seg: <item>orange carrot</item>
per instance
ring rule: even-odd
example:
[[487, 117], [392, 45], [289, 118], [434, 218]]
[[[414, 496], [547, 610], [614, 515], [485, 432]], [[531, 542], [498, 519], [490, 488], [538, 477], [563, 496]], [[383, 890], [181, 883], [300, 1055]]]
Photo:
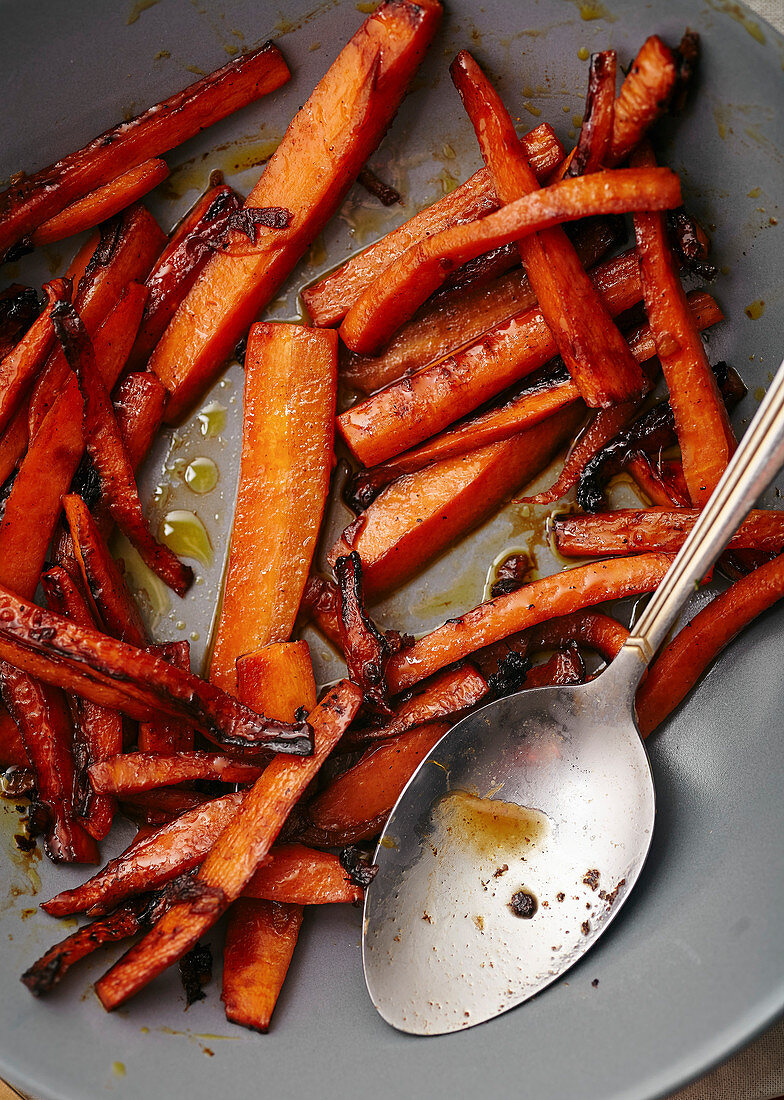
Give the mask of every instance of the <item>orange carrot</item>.
[[42, 368], [54, 341], [54, 331], [51, 321], [51, 313], [57, 302], [63, 299], [70, 300], [71, 284], [67, 279], [57, 279], [43, 285], [49, 300], [46, 307], [13, 350], [0, 361], [0, 433], [4, 431], [27, 391]]
[[234, 903], [229, 913], [224, 951], [224, 967], [233, 977], [228, 988], [225, 980], [221, 995], [228, 1020], [264, 1033], [268, 1031], [272, 1015], [293, 954], [303, 917], [302, 906], [243, 898]]
[[257, 765], [220, 754], [202, 751], [172, 752], [136, 752], [116, 755], [90, 765], [89, 778], [93, 788], [98, 794], [112, 794], [120, 796], [137, 793], [159, 787], [198, 780], [218, 780], [222, 782], [246, 784], [254, 782], [263, 770]]
[[566, 172], [566, 176], [578, 176], [598, 171], [607, 158], [614, 128], [614, 115], [617, 56], [614, 49], [593, 54], [590, 60], [588, 89], [584, 116], [576, 149]]
[[120, 383], [113, 397], [113, 404], [122, 441], [132, 467], [135, 471], [148, 453], [162, 420], [167, 396], [165, 388], [156, 375], [150, 371], [128, 373]]
[[[185, 723], [169, 718], [158, 717], [152, 722], [139, 723], [138, 747], [140, 751], [160, 753], [173, 752], [188, 752], [194, 749], [194, 730]], [[190, 671], [190, 643], [186, 640], [171, 642], [150, 646], [149, 650], [168, 662], [186, 671]]]
[[253, 898], [295, 905], [341, 903], [360, 904], [363, 898], [363, 890], [351, 883], [335, 854], [307, 847], [298, 843], [288, 843], [274, 846], [271, 850], [269, 860], [255, 872], [243, 891], [243, 898]]
[[677, 81], [677, 69], [672, 52], [658, 36], [651, 36], [645, 42], [636, 56], [622, 86], [614, 107], [613, 131], [609, 150], [604, 162], [609, 166], [614, 166], [622, 162], [639, 143], [655, 120], [666, 110]]

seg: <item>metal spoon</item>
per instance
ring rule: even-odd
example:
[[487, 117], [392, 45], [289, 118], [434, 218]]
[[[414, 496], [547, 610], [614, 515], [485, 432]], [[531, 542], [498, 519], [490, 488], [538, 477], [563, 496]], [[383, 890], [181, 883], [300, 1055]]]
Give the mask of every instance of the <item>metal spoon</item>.
[[379, 872], [367, 893], [364, 912], [363, 959], [368, 992], [383, 1019], [402, 1031], [429, 1036], [479, 1024], [527, 1000], [555, 980], [593, 945], [619, 911], [638, 877], [650, 847], [654, 820], [654, 788], [648, 757], [634, 720], [634, 694], [644, 671], [689, 596], [784, 463], [784, 363], [729, 466], [624, 647], [606, 671], [585, 685], [535, 689], [497, 700], [457, 723], [422, 762], [392, 811], [375, 854]]

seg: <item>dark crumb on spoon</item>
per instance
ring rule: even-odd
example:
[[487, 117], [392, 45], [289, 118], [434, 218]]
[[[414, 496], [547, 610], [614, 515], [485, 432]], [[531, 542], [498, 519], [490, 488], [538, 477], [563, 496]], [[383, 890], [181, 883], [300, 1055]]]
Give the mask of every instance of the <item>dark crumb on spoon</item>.
[[531, 894], [523, 889], [513, 894], [510, 901], [509, 906], [516, 916], [525, 919], [531, 919], [536, 912], [538, 907], [537, 899]]

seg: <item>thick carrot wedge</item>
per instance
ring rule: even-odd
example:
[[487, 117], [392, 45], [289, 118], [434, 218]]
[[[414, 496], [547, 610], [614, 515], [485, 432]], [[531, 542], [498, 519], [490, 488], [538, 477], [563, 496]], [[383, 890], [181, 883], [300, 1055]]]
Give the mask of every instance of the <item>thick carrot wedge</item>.
[[92, 228], [116, 215], [141, 198], [169, 176], [169, 168], [165, 161], [158, 159], [151, 159], [136, 166], [110, 182], [92, 191], [37, 227], [30, 236], [30, 242], [34, 246], [54, 243]]
[[414, 574], [463, 535], [477, 526], [548, 465], [577, 428], [583, 415], [581, 407], [573, 406], [564, 409], [534, 427], [511, 438], [450, 459], [442, 460], [419, 472], [404, 476], [387, 487], [362, 515], [358, 528], [350, 527], [330, 552], [330, 562], [354, 548], [361, 556], [366, 592], [374, 595], [390, 590]]
[[227, 251], [215, 255], [203, 270], [155, 349], [150, 364], [171, 392], [167, 418], [175, 421], [203, 393], [229, 355], [315, 236], [337, 208], [353, 180], [385, 132], [441, 18], [440, 0], [388, 0], [364, 22], [298, 113], [246, 202], [246, 209], [277, 207], [289, 211], [287, 229], [261, 229], [252, 247], [236, 229], [227, 237]]
[[25, 394], [42, 368], [54, 341], [55, 336], [51, 321], [51, 312], [57, 302], [63, 299], [70, 300], [71, 283], [64, 279], [57, 279], [43, 285], [49, 299], [45, 310], [34, 322], [17, 346], [0, 361], [0, 432], [4, 431], [13, 415], [17, 410]]
[[598, 171], [607, 158], [613, 133], [617, 58], [615, 51], [609, 50], [592, 54], [589, 69], [589, 81], [584, 118], [577, 145], [566, 174], [570, 176], [578, 176]]
[[350, 882], [336, 854], [307, 847], [297, 843], [288, 843], [275, 846], [271, 849], [269, 861], [258, 869], [245, 887], [242, 896], [296, 905], [313, 904], [345, 903], [360, 904], [363, 898], [363, 890]]
[[[138, 747], [140, 751], [157, 753], [186, 752], [192, 751], [194, 747], [194, 730], [185, 723], [169, 718], [159, 717], [154, 722], [139, 723]], [[189, 672], [191, 666], [190, 653], [190, 643], [186, 640], [176, 642], [169, 642], [153, 646], [149, 649], [168, 662]]]
[[[341, 320], [363, 292], [401, 253], [430, 236], [451, 226], [465, 223], [498, 208], [500, 204], [487, 169], [482, 169], [448, 195], [420, 212], [341, 267], [304, 290], [303, 300], [314, 323], [320, 326], [332, 325]], [[563, 158], [564, 150], [549, 124], [543, 124], [520, 139], [526, 154], [538, 179], [542, 182]]]
[[[697, 509], [681, 509], [653, 508], [645, 510], [623, 510], [589, 516], [581, 515], [557, 517], [555, 521], [555, 539], [559, 551], [566, 556], [598, 556], [654, 551], [670, 553], [677, 552], [699, 516]], [[778, 553], [784, 548], [784, 512], [768, 510], [753, 510], [741, 525], [728, 544], [728, 549], [754, 549]]]
[[[384, 462], [435, 434], [542, 366], [558, 352], [556, 341], [540, 309], [533, 308], [488, 332], [474, 345], [395, 383], [339, 415], [336, 421], [339, 431], [354, 454], [366, 467]], [[636, 254], [632, 251], [599, 267], [592, 275], [610, 312], [616, 316], [640, 300], [641, 292]]]
[[261, 773], [262, 767], [219, 754], [201, 751], [192, 751], [169, 754], [158, 752], [137, 752], [118, 755], [90, 765], [89, 778], [94, 790], [100, 794], [125, 795], [179, 783], [200, 780], [219, 780], [223, 782], [247, 784], [255, 781]]
[[242, 107], [279, 87], [289, 79], [290, 73], [277, 47], [268, 42], [257, 51], [238, 58], [136, 117], [94, 139], [89, 145], [30, 176], [25, 176], [0, 195], [0, 256], [33, 230], [78, 199], [152, 157], [156, 157]]
[[[692, 504], [700, 507], [711, 494], [728, 463], [736, 445], [732, 429], [702, 342], [690, 311], [668, 240], [666, 225], [662, 215], [652, 212], [635, 214], [634, 219], [646, 309], [667, 385]], [[649, 149], [640, 149], [634, 156], [634, 164], [649, 165], [656, 163]]]
[[[559, 226], [523, 239], [518, 245], [523, 263], [545, 318], [557, 342], [559, 351], [588, 405], [601, 407], [630, 400], [646, 391], [647, 381], [581, 265], [572, 245]], [[483, 156], [492, 174], [498, 197], [505, 202], [510, 202], [538, 188], [538, 183], [521, 147], [509, 115], [495, 90], [470, 54], [462, 50], [449, 69], [474, 127]]]
[[[449, 722], [437, 722], [410, 730], [368, 749], [357, 763], [326, 787], [306, 808], [307, 818], [314, 835], [330, 846], [351, 843], [376, 835], [417, 766], [450, 727]], [[306, 825], [306, 835], [311, 835]]]
[[104, 868], [82, 885], [60, 893], [41, 905], [51, 916], [63, 916], [89, 910], [96, 915], [109, 912], [121, 901], [132, 895], [147, 892], [200, 864], [220, 833], [236, 813], [245, 794], [238, 792], [213, 799], [184, 813], [169, 824], [162, 826], [140, 841], [134, 843], [120, 855], [109, 861]]
[[177, 227], [146, 280], [149, 296], [143, 319], [129, 361], [130, 369], [137, 370], [144, 368], [154, 348], [175, 312], [226, 233], [230, 216], [242, 207], [242, 199], [232, 188], [223, 183], [209, 188]]
[[37, 607], [0, 586], [0, 659], [66, 690], [122, 711], [127, 716], [146, 721], [159, 712], [191, 723], [217, 744], [235, 749], [266, 749], [303, 754], [311, 751], [311, 738], [307, 723], [285, 724], [260, 716], [196, 675], [169, 665], [162, 659]]
[[[88, 779], [87, 770], [91, 764], [122, 752], [123, 740], [122, 716], [117, 711], [74, 697], [71, 701], [71, 711], [74, 722], [73, 756], [76, 770], [75, 797], [79, 814], [88, 832], [98, 840], [103, 839], [110, 830], [116, 802], [107, 796], [96, 795]], [[49, 608], [83, 626], [94, 626], [94, 621], [86, 601], [65, 569], [57, 565], [49, 568], [40, 578]]]
[[469, 224], [449, 228], [412, 247], [389, 266], [380, 278], [366, 289], [345, 317], [339, 331], [343, 341], [351, 350], [361, 354], [373, 354], [383, 347], [402, 324], [412, 317], [421, 304], [443, 284], [449, 271], [487, 251], [514, 241], [520, 242], [538, 232], [563, 222], [588, 216], [626, 213], [632, 210], [673, 209], [680, 204], [680, 183], [673, 173], [645, 176], [631, 169], [564, 180], [528, 194]]
[[677, 81], [677, 69], [675, 59], [671, 51], [658, 36], [651, 36], [645, 42], [636, 56], [622, 86], [614, 107], [612, 138], [605, 162], [608, 166], [614, 166], [622, 162], [640, 142], [653, 123], [667, 108]]
[[149, 451], [163, 417], [167, 396], [165, 388], [156, 375], [150, 371], [128, 373], [120, 383], [113, 397], [113, 404], [122, 442], [135, 472]]
[[658, 585], [671, 563], [671, 556], [653, 553], [589, 564], [533, 582], [512, 593], [481, 604], [464, 615], [445, 624], [390, 660], [388, 672], [393, 690], [404, 690], [441, 668], [511, 634], [553, 617], [570, 613], [605, 601], [651, 591]]
[[655, 660], [637, 694], [636, 706], [640, 731], [646, 736], [659, 726], [687, 695], [711, 662], [734, 637], [757, 616], [784, 597], [784, 557], [779, 556], [740, 579], [695, 615]]
[[225, 591], [210, 667], [210, 679], [225, 690], [236, 693], [235, 661], [242, 655], [270, 643], [286, 641], [291, 634], [314, 553], [329, 486], [333, 448], [333, 432], [337, 379], [337, 333], [283, 324], [259, 324], [252, 328], [247, 351], [242, 462]]
[[264, 1033], [268, 1031], [272, 1015], [293, 954], [303, 917], [303, 907], [275, 902], [241, 898], [231, 908], [228, 919], [224, 952], [224, 966], [233, 977], [229, 987], [224, 980], [222, 995], [228, 1020]]
[[107, 1011], [117, 1007], [184, 954], [240, 894], [276, 838], [288, 814], [352, 720], [362, 700], [362, 690], [347, 681], [340, 681], [309, 716], [315, 737], [314, 756], [282, 764], [279, 759], [274, 760], [246, 796], [241, 810], [216, 842], [195, 880], [198, 901], [184, 901], [173, 906], [146, 936], [96, 983], [96, 992]]

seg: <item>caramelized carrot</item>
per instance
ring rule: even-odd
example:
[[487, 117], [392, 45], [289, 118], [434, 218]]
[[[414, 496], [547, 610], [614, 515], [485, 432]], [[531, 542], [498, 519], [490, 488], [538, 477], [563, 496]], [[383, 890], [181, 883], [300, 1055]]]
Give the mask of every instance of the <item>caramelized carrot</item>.
[[31, 245], [38, 246], [57, 242], [103, 223], [143, 197], [170, 175], [168, 165], [162, 159], [150, 159], [130, 169], [115, 179], [92, 191], [37, 227], [30, 236]]
[[286, 641], [291, 635], [315, 548], [328, 492], [332, 461], [337, 374], [337, 333], [291, 325], [261, 324], [252, 327], [247, 351], [242, 459], [225, 590], [210, 667], [210, 679], [229, 692], [236, 692], [236, 659], [242, 655], [269, 643]]
[[688, 496], [682, 497], [676, 496], [673, 487], [669, 485], [654, 466], [647, 454], [639, 453], [630, 457], [626, 465], [626, 472], [630, 475], [641, 491], [651, 504], [658, 507], [681, 506], [688, 506]]
[[532, 667], [526, 675], [524, 686], [527, 689], [549, 686], [561, 686], [585, 682], [585, 668], [576, 646], [569, 644], [566, 648], [558, 650], [547, 661]]
[[[140, 751], [160, 753], [173, 752], [188, 752], [194, 749], [194, 730], [185, 723], [169, 718], [160, 717], [151, 722], [139, 723], [138, 747]], [[173, 665], [186, 671], [190, 671], [190, 643], [186, 640], [170, 642], [149, 647], [151, 651]]]
[[161, 825], [170, 823], [186, 812], [209, 801], [209, 797], [202, 792], [186, 787], [159, 788], [134, 795], [126, 795], [121, 802], [122, 810], [127, 817], [147, 825]]
[[639, 728], [645, 737], [656, 729], [687, 695], [711, 662], [732, 639], [757, 616], [784, 597], [784, 557], [780, 556], [764, 564], [736, 582], [695, 615], [657, 657], [638, 691], [636, 703]]
[[4, 431], [27, 391], [42, 368], [54, 341], [54, 332], [50, 315], [57, 302], [70, 299], [71, 285], [67, 279], [56, 279], [43, 285], [49, 299], [47, 306], [31, 326], [16, 347], [0, 360], [0, 432]]
[[[412, 316], [422, 303], [443, 284], [449, 271], [491, 249], [516, 241], [521, 248], [531, 235], [563, 222], [588, 216], [626, 213], [634, 209], [673, 209], [681, 203], [679, 181], [673, 173], [644, 176], [633, 168], [563, 180], [509, 202], [499, 210], [466, 225], [455, 226], [433, 235], [401, 255], [362, 294], [346, 315], [340, 329], [341, 338], [351, 350], [363, 354], [375, 353], [386, 344], [399, 327]], [[564, 238], [567, 247], [573, 252], [571, 244]]]
[[238, 58], [132, 119], [94, 139], [89, 145], [31, 176], [24, 176], [0, 195], [0, 256], [27, 234], [80, 198], [135, 166], [170, 149], [243, 106], [278, 88], [289, 79], [290, 73], [276, 45], [267, 43], [254, 52]]
[[136, 945], [96, 983], [96, 992], [107, 1011], [117, 1007], [184, 954], [240, 894], [276, 838], [287, 816], [353, 718], [362, 700], [362, 690], [347, 681], [340, 681], [310, 715], [315, 741], [314, 756], [282, 762], [279, 758], [272, 761], [245, 797], [242, 808], [212, 848], [195, 881], [198, 901], [183, 901], [173, 906], [141, 941]]
[[614, 166], [624, 161], [642, 139], [655, 120], [666, 110], [677, 82], [677, 68], [672, 52], [655, 34], [647, 39], [636, 56], [624, 81], [614, 107], [614, 113], [612, 137], [605, 163]]
[[405, 475], [387, 487], [361, 516], [357, 526], [348, 528], [329, 553], [331, 563], [348, 550], [355, 549], [361, 557], [367, 593], [376, 595], [394, 588], [497, 510], [520, 487], [531, 481], [547, 465], [575, 431], [582, 417], [582, 410], [568, 406], [545, 421], [511, 438], [450, 459], [445, 459], [417, 473]]
[[[520, 254], [547, 324], [553, 332], [560, 353], [588, 405], [601, 407], [630, 400], [646, 391], [647, 382], [606, 308], [592, 285], [562, 229], [556, 227], [526, 238], [519, 243]], [[470, 54], [463, 50], [449, 68], [475, 130], [483, 156], [492, 174], [499, 199], [509, 202], [538, 188], [538, 183], [521, 147], [509, 115], [495, 90]]]
[[[640, 271], [648, 317], [667, 384], [692, 505], [703, 505], [718, 482], [735, 448], [735, 440], [723, 402], [685, 295], [670, 246], [663, 216], [653, 212], [634, 214], [635, 230], [640, 258]], [[641, 149], [634, 156], [634, 164], [649, 165], [656, 163], [649, 149]]]
[[221, 997], [225, 1005], [226, 1016], [230, 1021], [264, 1033], [268, 1031], [273, 1011], [292, 958], [303, 917], [302, 906], [243, 898], [234, 903], [229, 913], [224, 951], [224, 973], [227, 969], [233, 978], [229, 985], [224, 981]]
[[148, 453], [162, 420], [167, 396], [165, 388], [156, 375], [151, 370], [126, 374], [113, 396], [113, 404], [122, 442], [134, 471], [138, 468]]
[[312, 621], [320, 632], [338, 651], [342, 652], [342, 641], [340, 617], [340, 595], [335, 582], [320, 575], [311, 575], [306, 583], [300, 608], [300, 613], [305, 621]]
[[341, 903], [360, 904], [363, 898], [363, 890], [351, 883], [335, 854], [307, 847], [298, 843], [288, 843], [274, 846], [270, 852], [269, 861], [257, 869], [243, 891], [243, 898], [253, 898], [295, 905]]
[[[327, 327], [341, 320], [363, 292], [401, 253], [430, 236], [451, 226], [469, 222], [495, 209], [500, 205], [487, 169], [481, 169], [451, 193], [417, 214], [341, 267], [305, 289], [302, 296], [314, 324]], [[564, 156], [563, 148], [549, 124], [543, 124], [520, 139], [531, 165], [539, 180], [544, 180]]]
[[198, 780], [218, 780], [222, 782], [246, 784], [254, 782], [262, 772], [259, 766], [220, 754], [201, 751], [176, 752], [172, 753], [139, 751], [114, 756], [92, 764], [89, 769], [89, 779], [96, 793], [122, 796], [160, 787]]
[[[8, 711], [4, 707], [0, 712], [0, 768], [8, 768], [29, 769], [30, 763], [18, 727]], [[5, 791], [4, 785], [1, 789]]]
[[549, 618], [569, 613], [608, 600], [649, 592], [658, 585], [671, 563], [670, 555], [652, 553], [588, 564], [528, 584], [514, 592], [483, 603], [467, 613], [446, 623], [391, 659], [388, 668], [391, 688], [403, 691], [425, 677], [480, 648]]
[[176, 421], [209, 385], [238, 341], [271, 298], [320, 229], [337, 208], [353, 180], [385, 132], [441, 18], [440, 0], [389, 0], [367, 18], [293, 120], [258, 183], [246, 201], [245, 209], [282, 208], [289, 212], [286, 230], [261, 228], [251, 246], [236, 229], [227, 237], [227, 251], [216, 253], [198, 277], [154, 351], [150, 364], [171, 393], [166, 419]]
[[584, 116], [576, 149], [566, 172], [566, 176], [578, 176], [598, 171], [607, 158], [614, 128], [614, 115], [617, 56], [614, 49], [593, 54], [590, 60], [588, 89]]
[[596, 651], [607, 663], [615, 657], [629, 636], [628, 629], [608, 615], [591, 610], [585, 610], [548, 620], [477, 651], [472, 659], [476, 661], [485, 676], [493, 676], [503, 658], [513, 651], [524, 657], [543, 650], [568, 648], [574, 644], [585, 646]]
[[32, 287], [14, 283], [0, 291], [0, 359], [4, 358], [18, 343], [24, 336], [41, 311], [36, 290]]

